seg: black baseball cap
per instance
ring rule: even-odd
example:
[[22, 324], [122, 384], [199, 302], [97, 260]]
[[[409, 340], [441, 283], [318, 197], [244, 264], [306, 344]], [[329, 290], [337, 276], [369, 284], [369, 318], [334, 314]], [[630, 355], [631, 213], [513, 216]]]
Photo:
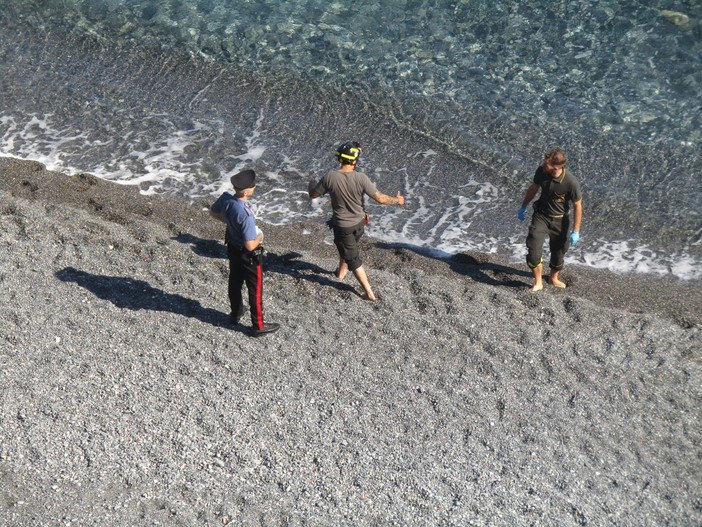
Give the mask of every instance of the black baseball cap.
[[250, 169], [246, 169], [232, 176], [231, 176], [230, 180], [235, 189], [244, 189], [251, 188], [255, 186], [255, 172]]

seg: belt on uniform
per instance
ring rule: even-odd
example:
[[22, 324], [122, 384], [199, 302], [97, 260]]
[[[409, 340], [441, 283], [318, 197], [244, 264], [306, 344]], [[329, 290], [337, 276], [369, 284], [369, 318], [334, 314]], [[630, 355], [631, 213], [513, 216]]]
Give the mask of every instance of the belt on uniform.
[[561, 218], [565, 215], [561, 214], [559, 215], [548, 215], [548, 217], [554, 219]]
[[227, 242], [228, 249], [229, 248], [237, 252], [246, 252], [248, 251], [244, 247], [236, 245], [230, 242]]

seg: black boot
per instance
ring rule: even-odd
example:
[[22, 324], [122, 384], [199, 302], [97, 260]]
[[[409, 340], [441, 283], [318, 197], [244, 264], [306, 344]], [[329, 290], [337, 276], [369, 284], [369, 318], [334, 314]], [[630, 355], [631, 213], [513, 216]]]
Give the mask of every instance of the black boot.
[[258, 337], [269, 333], [273, 333], [277, 331], [280, 327], [280, 325], [276, 323], [264, 323], [262, 330], [254, 327], [252, 331], [252, 336]]

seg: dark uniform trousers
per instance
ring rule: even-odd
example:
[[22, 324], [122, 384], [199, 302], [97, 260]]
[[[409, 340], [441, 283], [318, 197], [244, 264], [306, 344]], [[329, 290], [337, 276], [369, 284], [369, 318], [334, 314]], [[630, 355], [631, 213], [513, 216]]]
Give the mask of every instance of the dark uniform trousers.
[[530, 268], [535, 268], [542, 263], [543, 246], [546, 236], [549, 236], [550, 256], [550, 262], [549, 267], [557, 272], [562, 269], [564, 265], [564, 257], [569, 247], [568, 235], [570, 222], [569, 218], [567, 214], [556, 217], [551, 217], [536, 211], [533, 215], [526, 243], [528, 251], [527, 258], [527, 263]]
[[263, 319], [262, 298], [263, 281], [262, 266], [262, 258], [258, 251], [252, 252], [228, 243], [228, 256], [230, 264], [230, 270], [228, 286], [228, 292], [232, 313], [235, 318], [240, 311], [243, 303], [242, 294], [243, 283], [247, 285], [251, 319], [253, 327], [262, 330], [264, 325]]

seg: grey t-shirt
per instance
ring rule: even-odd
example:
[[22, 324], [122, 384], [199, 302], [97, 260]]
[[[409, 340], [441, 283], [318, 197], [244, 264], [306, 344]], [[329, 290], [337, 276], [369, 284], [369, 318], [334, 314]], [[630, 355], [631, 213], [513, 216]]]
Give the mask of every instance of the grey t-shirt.
[[365, 173], [355, 171], [349, 172], [342, 172], [334, 170], [329, 172], [322, 178], [314, 189], [315, 192], [321, 195], [329, 193], [332, 204], [334, 225], [343, 228], [356, 226], [363, 221], [365, 214], [363, 203], [364, 194], [371, 196], [377, 192], [375, 184], [369, 179]]

